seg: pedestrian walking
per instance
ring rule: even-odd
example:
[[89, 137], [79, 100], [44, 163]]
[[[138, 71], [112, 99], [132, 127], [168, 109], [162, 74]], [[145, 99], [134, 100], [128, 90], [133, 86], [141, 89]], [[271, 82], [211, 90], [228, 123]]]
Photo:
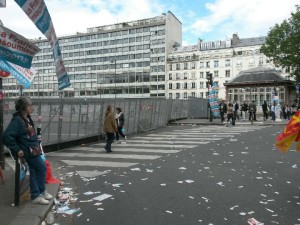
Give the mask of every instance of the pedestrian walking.
[[50, 200], [54, 197], [46, 191], [46, 166], [45, 162], [42, 157], [42, 151], [35, 129], [33, 120], [31, 118], [31, 114], [34, 110], [33, 107], [32, 102], [29, 98], [19, 97], [15, 102], [15, 108], [16, 112], [14, 113], [12, 118], [4, 133], [3, 138], [3, 143], [9, 148], [13, 155], [17, 158], [24, 158], [29, 168], [30, 176], [29, 174], [30, 182], [30, 192], [32, 203], [37, 204], [48, 205]]
[[219, 109], [221, 118], [221, 123], [223, 123], [225, 119], [224, 116], [225, 113], [227, 113], [227, 105], [223, 99], [222, 101], [219, 105]]
[[111, 146], [115, 138], [115, 134], [117, 131], [117, 127], [115, 118], [112, 107], [110, 104], [106, 109], [104, 123], [103, 129], [107, 136], [106, 143], [106, 144], [104, 148], [108, 154], [109, 153], [112, 152]]
[[257, 108], [254, 100], [252, 100], [252, 101], [249, 105], [249, 120], [257, 121], [256, 120], [256, 114]]
[[233, 127], [235, 124], [234, 109], [233, 104], [231, 103], [228, 104], [227, 117], [227, 124], [226, 126], [232, 125]]
[[240, 119], [238, 111], [239, 111], [239, 105], [237, 101], [235, 101], [233, 105], [234, 114], [234, 118], [235, 120], [238, 119], [239, 120]]
[[292, 107], [289, 105], [288, 104], [286, 110], [287, 114], [287, 118], [289, 121], [292, 115]]
[[264, 101], [264, 103], [262, 105], [263, 116], [263, 120], [266, 121], [268, 118], [268, 105], [266, 101]]
[[248, 109], [248, 103], [247, 105], [246, 101], [244, 101], [241, 108], [243, 120], [244, 122], [246, 120], [246, 116]]
[[275, 122], [276, 118], [276, 104], [277, 103], [273, 102], [271, 108], [271, 116], [273, 121]]
[[116, 120], [118, 132], [117, 130], [116, 135], [116, 143], [122, 143], [119, 140], [119, 136], [122, 136], [124, 139], [125, 143], [127, 142], [127, 138], [125, 134], [124, 133], [124, 121], [125, 123], [124, 113], [123, 113], [121, 108], [117, 107], [116, 110], [115, 118]]

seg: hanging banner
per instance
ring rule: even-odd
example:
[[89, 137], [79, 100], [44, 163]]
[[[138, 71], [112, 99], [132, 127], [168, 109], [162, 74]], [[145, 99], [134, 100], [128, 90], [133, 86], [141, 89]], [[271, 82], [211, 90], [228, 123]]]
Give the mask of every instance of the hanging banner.
[[58, 80], [58, 85], [59, 91], [71, 85], [70, 80], [65, 67], [63, 63], [62, 56], [59, 44], [52, 22], [50, 15], [46, 6], [43, 0], [14, 0], [19, 5], [29, 18], [33, 21], [36, 26], [47, 38], [51, 46], [53, 51], [56, 73]]
[[8, 61], [15, 64], [26, 68], [30, 68], [32, 63], [32, 60], [35, 54], [37, 54], [40, 50], [39, 48], [24, 37], [9, 29], [1, 25], [0, 26], [0, 59], [3, 60]]
[[208, 97], [211, 111], [212, 111], [213, 116], [218, 117], [216, 116], [220, 116], [219, 107], [219, 105], [217, 101], [216, 91], [215, 89], [217, 88], [214, 83], [213, 85], [209, 87], [209, 95]]
[[0, 70], [10, 73], [16, 80], [26, 88], [29, 88], [33, 79], [36, 74], [36, 71], [33, 69], [29, 69], [22, 67], [19, 66], [2, 60], [0, 60]]

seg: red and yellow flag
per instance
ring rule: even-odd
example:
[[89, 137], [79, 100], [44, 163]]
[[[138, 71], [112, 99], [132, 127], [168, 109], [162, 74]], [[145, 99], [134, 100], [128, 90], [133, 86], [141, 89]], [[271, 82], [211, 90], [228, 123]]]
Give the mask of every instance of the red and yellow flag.
[[[293, 143], [294, 142], [299, 142], [300, 140], [300, 111], [297, 111], [296, 113], [291, 119], [286, 126], [282, 134], [279, 135], [276, 139], [277, 143], [276, 141], [275, 147], [276, 147], [280, 150], [285, 153], [290, 147]], [[298, 143], [296, 149], [298, 151], [300, 151], [300, 143]]]

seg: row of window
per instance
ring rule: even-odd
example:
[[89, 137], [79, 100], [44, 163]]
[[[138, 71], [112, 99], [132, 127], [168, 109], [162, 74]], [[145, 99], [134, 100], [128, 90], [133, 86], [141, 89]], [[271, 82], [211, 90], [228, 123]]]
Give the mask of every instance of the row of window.
[[[199, 72], [199, 76], [198, 77], [196, 72], [192, 72], [190, 73], [169, 73], [169, 75], [168, 79], [171, 80], [176, 80], [197, 79], [201, 78], [199, 79], [205, 78], [206, 80], [206, 73], [204, 72]], [[231, 75], [231, 70], [225, 70], [225, 77], [230, 77]], [[220, 77], [219, 71], [217, 70], [218, 71], [213, 71], [213, 77]]]
[[[196, 69], [198, 62], [187, 62], [183, 63], [169, 64], [169, 70], [179, 70]], [[219, 60], [215, 60], [212, 62], [213, 61], [205, 61], [207, 62], [201, 61], [199, 63], [199, 67], [197, 68], [211, 68], [212, 66], [211, 64], [213, 63], [213, 68], [221, 67], [220, 66], [220, 62]], [[264, 61], [267, 63], [271, 62], [263, 57], [259, 57], [258, 62], [259, 65], [261, 65], [265, 62]], [[230, 59], [225, 59], [224, 66], [227, 67], [232, 66], [232, 60]], [[255, 58], [251, 58], [248, 60], [248, 64], [251, 65], [255, 65]], [[237, 59], [236, 62], [236, 66], [242, 66], [243, 60], [241, 59]]]
[[[168, 87], [169, 87], [170, 90], [175, 89], [203, 89], [207, 88], [207, 82], [199, 82], [199, 86], [197, 88], [196, 86], [196, 82], [189, 82], [191, 83], [186, 82], [184, 83], [169, 83]], [[218, 82], [214, 82], [217, 86], [218, 86]]]
[[169, 99], [187, 99], [189, 97], [193, 97], [206, 98], [207, 96], [207, 92], [200, 92], [199, 91], [198, 96], [196, 92], [192, 92], [188, 93], [189, 92], [185, 92], [183, 93], [169, 93], [168, 95]]
[[[125, 35], [130, 35], [134, 34], [147, 33], [151, 31], [151, 36], [155, 35], [159, 36], [161, 35], [165, 35], [165, 27], [166, 26], [162, 25], [161, 26], [147, 27], [139, 28], [135, 28], [127, 30], [118, 31], [102, 33], [95, 34], [89, 35], [89, 34], [82, 36], [73, 36], [69, 38], [59, 38], [59, 42], [63, 44], [66, 43], [70, 43], [84, 41], [103, 39], [113, 37], [117, 37]], [[44, 41], [43, 42], [39, 42], [35, 44], [40, 47], [47, 46], [49, 45], [48, 42]]]

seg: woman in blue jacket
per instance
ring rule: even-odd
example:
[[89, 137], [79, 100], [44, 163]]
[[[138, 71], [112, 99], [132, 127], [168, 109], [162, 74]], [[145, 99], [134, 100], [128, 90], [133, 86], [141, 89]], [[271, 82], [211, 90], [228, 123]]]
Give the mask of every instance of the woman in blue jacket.
[[13, 115], [13, 117], [10, 122], [4, 133], [3, 138], [3, 142], [11, 151], [15, 155], [19, 157], [24, 157], [29, 167], [30, 177], [30, 191], [32, 203], [41, 204], [47, 205], [52, 198], [50, 194], [46, 192], [46, 166], [44, 161], [41, 156], [40, 145], [35, 131], [34, 124], [32, 120], [30, 115], [33, 111], [32, 101], [28, 98], [20, 97], [15, 102], [15, 107], [16, 111]]

